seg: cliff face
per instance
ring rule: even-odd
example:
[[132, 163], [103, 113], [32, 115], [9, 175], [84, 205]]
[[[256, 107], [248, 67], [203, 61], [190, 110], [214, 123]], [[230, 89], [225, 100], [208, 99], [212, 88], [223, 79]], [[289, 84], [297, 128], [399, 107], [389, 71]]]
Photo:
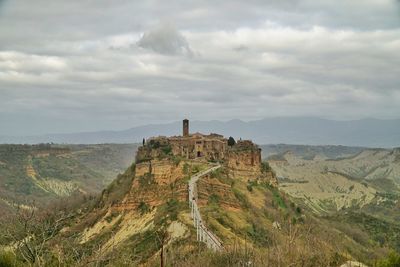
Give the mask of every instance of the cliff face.
[[226, 168], [230, 177], [235, 179], [259, 181], [267, 182], [273, 186], [278, 186], [278, 182], [276, 177], [274, 173], [268, 168], [268, 169], [263, 168], [263, 164], [261, 158], [261, 150], [255, 145], [251, 143], [240, 144], [239, 142], [238, 147], [234, 147], [229, 150], [227, 158], [225, 161]]
[[176, 198], [183, 201], [187, 199], [187, 185], [184, 178], [183, 167], [184, 163], [182, 162], [177, 164], [169, 159], [157, 160], [156, 159], [136, 164], [135, 176], [134, 176], [132, 185], [128, 193], [120, 204], [116, 204], [115, 208], [119, 210], [129, 210], [136, 209], [141, 205], [146, 205], [150, 208], [158, 206], [164, 203], [167, 199]]
[[228, 152], [228, 156], [226, 160], [226, 166], [228, 170], [231, 177], [239, 179], [254, 179], [258, 178], [261, 174], [261, 152], [258, 150], [248, 150], [238, 151], [232, 150]]
[[[186, 169], [184, 173], [185, 165], [207, 164], [206, 157], [201, 157], [195, 161], [182, 160], [182, 157], [174, 153], [173, 147], [170, 142], [172, 139], [164, 138], [159, 138], [148, 141], [145, 145], [139, 148], [136, 157], [136, 168], [132, 186], [122, 202], [114, 205], [115, 208], [125, 210], [137, 209], [141, 206], [145, 205], [150, 208], [158, 206], [162, 204], [167, 200], [173, 198], [180, 200], [186, 200], [188, 196], [187, 193], [187, 179], [192, 173]], [[240, 141], [230, 147], [224, 147], [221, 152], [224, 156], [224, 163], [227, 176], [231, 179], [239, 179], [246, 182], [250, 180], [255, 181], [269, 182], [272, 185], [276, 186], [277, 182], [276, 178], [270, 170], [263, 169], [263, 164], [261, 160], [261, 149], [256, 145], [250, 141]], [[199, 192], [200, 202], [206, 202], [211, 195], [217, 196], [220, 200], [220, 203], [225, 206], [235, 208], [237, 205], [235, 198], [229, 187], [215, 179], [209, 178], [199, 182]]]
[[180, 162], [177, 164], [168, 159], [164, 159], [160, 160], [153, 160], [145, 162], [139, 163], [136, 166], [136, 170], [134, 182], [133, 187], [139, 184], [143, 177], [151, 175], [153, 182], [159, 185], [168, 185], [175, 182], [180, 179], [184, 176], [183, 171], [183, 162]]

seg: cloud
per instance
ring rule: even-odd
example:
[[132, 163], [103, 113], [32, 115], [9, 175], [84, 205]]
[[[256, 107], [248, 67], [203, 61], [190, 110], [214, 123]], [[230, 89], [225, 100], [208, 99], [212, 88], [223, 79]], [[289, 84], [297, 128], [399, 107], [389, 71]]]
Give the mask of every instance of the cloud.
[[135, 125], [176, 120], [184, 116], [194, 119], [256, 119], [272, 116], [317, 116], [339, 119], [355, 119], [365, 117], [394, 118], [400, 114], [399, 74], [400, 70], [400, 29], [397, 3], [390, 0], [346, 1], [287, 0], [283, 1], [221, 1], [217, 6], [214, 1], [121, 1], [62, 1], [38, 0], [34, 3], [21, 0], [7, 0], [0, 8], [0, 134], [17, 134], [128, 128]]
[[170, 23], [163, 23], [147, 32], [145, 32], [137, 44], [141, 47], [152, 50], [156, 52], [161, 54], [172, 55], [189, 55], [189, 56], [193, 54], [187, 41], [185, 37]]

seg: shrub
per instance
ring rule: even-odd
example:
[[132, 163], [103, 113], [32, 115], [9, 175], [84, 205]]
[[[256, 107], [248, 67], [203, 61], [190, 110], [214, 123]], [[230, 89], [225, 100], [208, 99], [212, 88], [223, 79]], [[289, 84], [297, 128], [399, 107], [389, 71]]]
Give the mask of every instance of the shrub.
[[150, 148], [154, 149], [158, 149], [160, 146], [160, 142], [156, 140], [150, 140], [148, 144]]
[[264, 173], [271, 171], [271, 168], [268, 162], [265, 161], [261, 163], [261, 172]]
[[263, 246], [268, 246], [271, 244], [270, 233], [264, 228], [262, 223], [257, 222], [253, 222], [247, 230], [247, 234], [251, 239], [255, 241], [256, 244]]
[[230, 136], [228, 140], [228, 146], [232, 146], [231, 147], [235, 145], [236, 143], [235, 139], [231, 136]]
[[16, 259], [15, 255], [14, 255], [10, 252], [0, 251], [0, 266], [3, 267], [9, 267], [20, 266], [16, 264]]
[[301, 214], [301, 208], [299, 207], [296, 208], [296, 213]]
[[171, 155], [172, 153], [172, 147], [169, 145], [165, 145], [167, 146], [164, 146], [161, 148], [162, 152], [166, 155]]
[[385, 259], [380, 260], [377, 265], [377, 267], [400, 267], [400, 254], [399, 254], [395, 252], [391, 252], [387, 258]]
[[142, 201], [141, 201], [138, 207], [139, 212], [140, 210], [141, 215], [142, 215], [150, 211], [150, 208], [148, 204]]
[[247, 184], [247, 190], [250, 192], [254, 191], [253, 190], [252, 184], [248, 183], [250, 184]]

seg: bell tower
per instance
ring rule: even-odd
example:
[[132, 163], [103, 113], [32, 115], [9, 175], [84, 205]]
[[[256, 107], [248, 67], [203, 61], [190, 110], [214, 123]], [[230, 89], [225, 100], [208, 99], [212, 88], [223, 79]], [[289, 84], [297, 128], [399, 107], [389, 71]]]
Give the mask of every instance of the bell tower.
[[189, 121], [188, 119], [184, 119], [183, 122], [183, 135], [184, 137], [188, 137], [189, 135]]

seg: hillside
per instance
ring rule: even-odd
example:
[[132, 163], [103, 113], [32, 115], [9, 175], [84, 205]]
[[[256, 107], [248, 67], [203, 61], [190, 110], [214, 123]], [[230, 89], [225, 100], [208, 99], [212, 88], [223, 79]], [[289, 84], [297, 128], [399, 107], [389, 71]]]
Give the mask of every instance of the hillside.
[[[389, 242], [395, 249], [400, 250], [400, 229], [400, 185], [399, 187], [400, 149], [391, 150], [379, 149], [367, 149], [348, 157], [329, 159], [317, 154], [313, 159], [306, 159], [291, 152], [271, 156], [268, 161], [276, 173], [279, 181], [279, 188], [290, 196], [298, 203], [303, 203], [304, 207], [328, 220], [330, 224], [347, 233], [354, 232], [352, 228], [360, 228], [369, 238], [359, 236], [357, 239], [367, 243], [370, 238], [382, 244]], [[386, 237], [382, 236], [383, 231], [387, 233]]]
[[[193, 132], [203, 132], [207, 133], [212, 132], [220, 133], [226, 136], [234, 135], [235, 138], [251, 139], [260, 144], [278, 144], [282, 143], [291, 144], [324, 145], [328, 144], [335, 145], [371, 147], [383, 147], [388, 148], [400, 146], [400, 120], [365, 119], [350, 121], [339, 121], [309, 117], [277, 117], [245, 122], [240, 120], [220, 121], [195, 121], [191, 122]], [[134, 143], [141, 142], [143, 138], [160, 135], [169, 136], [179, 134], [180, 122], [172, 122], [170, 123], [139, 126], [124, 130], [116, 131], [100, 131], [64, 134], [51, 134], [35, 136], [0, 136], [0, 143], [46, 143], [50, 142], [59, 143], [81, 144], [106, 143]]]
[[43, 144], [41, 145], [0, 145], [0, 207], [5, 210], [7, 205], [9, 208], [15, 204], [13, 203], [39, 206], [46, 203], [50, 200], [69, 196], [74, 193], [85, 194], [92, 194], [100, 192], [117, 174], [123, 172], [130, 164], [136, 151], [137, 145], [57, 145]]
[[269, 157], [269, 163], [276, 173], [280, 183], [280, 188], [291, 196], [305, 201], [315, 212], [327, 212], [352, 207], [361, 207], [374, 202], [381, 202], [391, 201], [391, 194], [396, 198], [400, 192], [400, 166], [399, 161], [400, 153], [399, 149], [388, 150], [380, 149], [373, 149], [371, 150], [365, 150], [355, 155], [349, 157], [332, 159], [327, 159], [320, 155], [316, 155], [313, 159], [304, 159], [304, 157], [300, 157], [291, 152], [287, 152], [282, 155], [277, 155]]
[[284, 154], [289, 151], [296, 156], [301, 158], [310, 160], [315, 158], [326, 159], [334, 159], [352, 156], [361, 152], [367, 148], [363, 147], [357, 147], [336, 145], [322, 145], [318, 146], [306, 145], [277, 144], [276, 144], [272, 144], [268, 145], [261, 145], [263, 158], [266, 159], [271, 156], [280, 157]]
[[[194, 175], [215, 166], [215, 162], [202, 158], [188, 159], [173, 154], [170, 144], [154, 141], [140, 148], [135, 162], [103, 191], [100, 197], [89, 202], [84, 202], [72, 210], [61, 209], [54, 221], [63, 221], [55, 229], [54, 233], [44, 247], [35, 257], [48, 264], [67, 266], [159, 266], [161, 257], [168, 266], [241, 266], [245, 264], [255, 266], [337, 266], [349, 259], [370, 263], [388, 253], [390, 248], [400, 249], [397, 224], [379, 220], [367, 214], [360, 216], [350, 212], [320, 216], [308, 210], [304, 203], [279, 190], [276, 186], [275, 175], [266, 162], [254, 164], [252, 160], [253, 146], [244, 145], [228, 148], [228, 154], [219, 169], [204, 175], [197, 182], [197, 202], [206, 227], [222, 242], [223, 249], [217, 253], [207, 249], [204, 243], [197, 241], [188, 201], [188, 181]], [[21, 250], [16, 254], [20, 261], [28, 261], [20, 257], [27, 251]], [[6, 244], [8, 239], [2, 238], [1, 243]], [[6, 232], [9, 226], [1, 228]], [[34, 244], [28, 239], [28, 246]]]

